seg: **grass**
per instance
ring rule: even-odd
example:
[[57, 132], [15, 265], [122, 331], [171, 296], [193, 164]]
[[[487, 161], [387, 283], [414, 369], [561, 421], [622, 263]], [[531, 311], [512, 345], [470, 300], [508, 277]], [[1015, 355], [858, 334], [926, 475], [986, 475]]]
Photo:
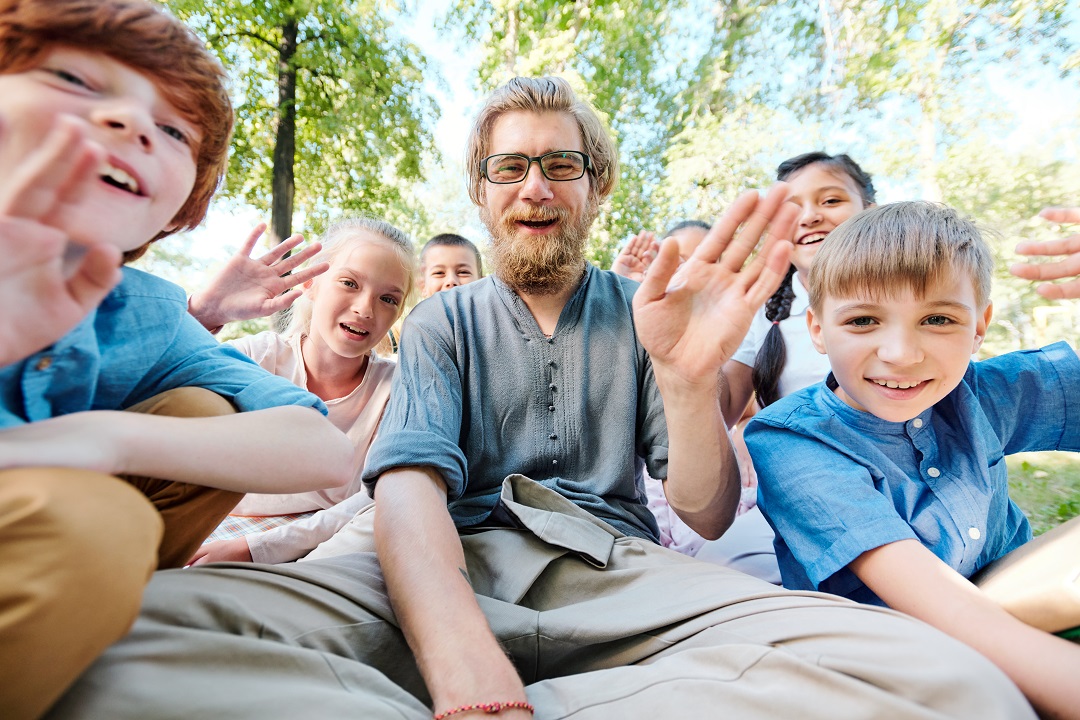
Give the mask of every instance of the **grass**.
[[1036, 536], [1080, 514], [1080, 454], [1061, 452], [1042, 452], [1038, 453], [1020, 453], [1007, 458], [1009, 473], [1010, 496], [1028, 516]]

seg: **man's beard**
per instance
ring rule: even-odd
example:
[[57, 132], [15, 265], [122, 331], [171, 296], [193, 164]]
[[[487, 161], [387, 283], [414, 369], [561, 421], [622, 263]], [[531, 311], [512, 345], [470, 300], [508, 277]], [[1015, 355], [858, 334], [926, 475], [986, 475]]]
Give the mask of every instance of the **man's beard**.
[[[598, 212], [598, 204], [592, 196], [576, 221], [572, 221], [569, 211], [564, 208], [546, 207], [510, 208], [497, 222], [485, 205], [480, 207], [480, 217], [492, 237], [492, 262], [495, 275], [513, 289], [531, 295], [550, 295], [555, 294], [577, 282], [584, 271], [584, 252], [590, 228]], [[555, 219], [559, 226], [555, 233], [544, 236], [527, 236], [519, 234], [518, 221], [542, 221]]]

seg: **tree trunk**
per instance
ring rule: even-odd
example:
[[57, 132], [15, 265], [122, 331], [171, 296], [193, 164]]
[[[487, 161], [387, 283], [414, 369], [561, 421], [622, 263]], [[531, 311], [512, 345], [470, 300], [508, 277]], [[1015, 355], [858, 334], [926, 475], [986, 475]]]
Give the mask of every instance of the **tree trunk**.
[[292, 61], [296, 51], [298, 27], [296, 18], [288, 19], [282, 29], [282, 40], [279, 53], [278, 86], [278, 112], [275, 144], [273, 153], [271, 229], [275, 242], [280, 242], [292, 235], [292, 222], [294, 195], [294, 165], [296, 122], [296, 71]]

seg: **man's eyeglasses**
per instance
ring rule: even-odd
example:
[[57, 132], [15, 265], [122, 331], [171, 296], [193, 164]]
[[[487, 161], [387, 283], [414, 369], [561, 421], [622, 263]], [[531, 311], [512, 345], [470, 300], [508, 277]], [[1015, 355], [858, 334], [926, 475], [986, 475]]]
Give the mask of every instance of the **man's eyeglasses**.
[[524, 181], [534, 161], [538, 163], [543, 174], [549, 181], [572, 181], [582, 177], [592, 162], [586, 153], [575, 151], [553, 151], [537, 157], [532, 157], [519, 154], [496, 154], [483, 159], [480, 164], [482, 176], [490, 182], [496, 184], [511, 184]]

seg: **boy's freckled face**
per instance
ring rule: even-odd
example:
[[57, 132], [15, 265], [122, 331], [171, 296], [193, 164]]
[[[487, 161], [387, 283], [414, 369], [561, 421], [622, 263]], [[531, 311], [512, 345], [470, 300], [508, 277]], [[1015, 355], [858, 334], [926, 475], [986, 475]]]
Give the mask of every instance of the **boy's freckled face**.
[[945, 272], [950, 278], [928, 287], [924, 297], [916, 297], [910, 288], [885, 297], [825, 297], [820, 314], [808, 311], [811, 338], [818, 350], [828, 354], [833, 373], [839, 385], [835, 394], [852, 407], [893, 422], [906, 422], [936, 403], [957, 387], [966, 372], [971, 356], [981, 345], [992, 311], [992, 307], [978, 308], [972, 281], [966, 277], [955, 279], [957, 273]]
[[96, 180], [86, 188], [78, 203], [67, 208], [60, 217], [44, 219], [50, 224], [66, 231], [74, 242], [81, 244], [104, 242], [126, 251], [139, 247], [166, 228], [190, 195], [196, 177], [195, 146], [199, 140], [198, 130], [166, 101], [151, 78], [106, 56], [58, 46], [45, 54], [40, 65], [20, 73], [0, 74], [0, 170], [8, 177], [39, 147], [62, 114], [81, 119], [87, 139], [103, 147], [106, 159]]
[[468, 247], [440, 245], [429, 247], [424, 254], [423, 261], [422, 294], [425, 299], [438, 292], [469, 283], [479, 278], [479, 274], [475, 254]]

